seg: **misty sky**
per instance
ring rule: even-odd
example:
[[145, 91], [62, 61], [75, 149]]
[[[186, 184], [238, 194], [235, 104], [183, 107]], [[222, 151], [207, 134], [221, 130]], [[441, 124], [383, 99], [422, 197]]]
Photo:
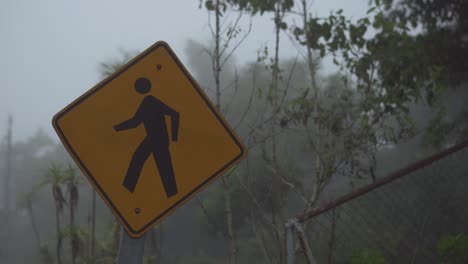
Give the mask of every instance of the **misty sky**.
[[[25, 139], [41, 128], [56, 138], [51, 125], [51, 117], [77, 97], [95, 85], [101, 79], [97, 68], [100, 62], [108, 61], [120, 55], [119, 50], [142, 51], [160, 39], [168, 42], [183, 62], [187, 63], [187, 56], [184, 52], [188, 38], [205, 43], [210, 37], [206, 10], [198, 10], [199, 0], [174, 0], [170, 1], [144, 0], [1, 0], [0, 17], [0, 30], [2, 38], [0, 44], [0, 138], [5, 135], [7, 115], [12, 114], [15, 120], [14, 128], [15, 140]], [[270, 16], [254, 17], [252, 33], [236, 53], [238, 64], [256, 59], [256, 50], [266, 44], [272, 47], [273, 27]], [[312, 13], [321, 16], [328, 15], [331, 9], [343, 8], [346, 15], [357, 17], [365, 14], [368, 0], [315, 0]], [[297, 53], [286, 36], [282, 41], [281, 57], [293, 57]]]

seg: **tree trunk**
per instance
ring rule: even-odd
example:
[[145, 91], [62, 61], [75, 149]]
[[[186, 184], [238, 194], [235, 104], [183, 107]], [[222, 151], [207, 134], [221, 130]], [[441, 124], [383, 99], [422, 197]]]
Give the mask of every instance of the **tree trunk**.
[[9, 251], [10, 230], [9, 225], [10, 219], [10, 207], [11, 203], [10, 198], [10, 193], [12, 165], [12, 159], [13, 161], [12, 152], [12, 131], [13, 119], [10, 115], [8, 119], [6, 140], [7, 142], [6, 165], [6, 170], [4, 186], [5, 218], [5, 228], [6, 232], [5, 236], [6, 238], [4, 242], [5, 257], [4, 258], [7, 262], [10, 261], [9, 256]]
[[40, 235], [35, 221], [33, 213], [33, 209], [31, 200], [29, 200], [28, 203], [28, 208], [31, 225], [35, 236], [39, 252], [41, 249], [41, 244]]
[[303, 21], [304, 33], [306, 37], [305, 39], [307, 52], [307, 61], [309, 70], [309, 74], [311, 79], [312, 89], [314, 89], [314, 99], [316, 103], [317, 101], [318, 93], [318, 89], [316, 81], [316, 68], [315, 63], [313, 59], [312, 50], [309, 40], [308, 35], [310, 34], [309, 29], [308, 23], [307, 4], [307, 0], [302, 0], [302, 11]]
[[[215, 103], [217, 110], [221, 112], [221, 98], [220, 75], [221, 70], [220, 61], [220, 40], [221, 42], [220, 34], [221, 30], [220, 19], [221, 15], [220, 8], [220, 0], [216, 0], [215, 9], [216, 24], [215, 27], [215, 37], [214, 68], [214, 72], [216, 95], [216, 101]], [[232, 214], [232, 204], [231, 197], [230, 188], [228, 180], [223, 177], [222, 180], [222, 185], [224, 189], [225, 197], [225, 212], [227, 228], [229, 238], [229, 259], [231, 264], [237, 264], [237, 249], [235, 237], [235, 232], [233, 227]]]
[[76, 264], [76, 259], [78, 252], [79, 248], [76, 235], [77, 236], [75, 228], [75, 207], [74, 200], [75, 198], [73, 192], [74, 192], [74, 188], [73, 183], [69, 183], [69, 209], [70, 217], [69, 221], [70, 243], [72, 254], [71, 259], [72, 264]]
[[60, 225], [59, 209], [57, 207], [56, 209], [56, 227], [57, 241], [56, 250], [57, 258], [57, 262], [58, 264], [62, 264], [61, 255], [61, 251], [62, 237]]
[[[280, 37], [281, 9], [282, 7], [280, 1], [276, 5], [274, 18], [275, 24], [275, 46], [274, 63], [272, 73], [272, 88], [271, 97], [272, 108], [273, 114], [271, 122], [271, 152], [272, 150], [271, 159], [272, 165], [274, 169], [273, 173], [278, 174], [280, 173], [280, 167], [278, 163], [277, 154], [277, 143], [276, 132], [277, 116], [279, 104], [278, 105], [279, 75], [279, 51]], [[282, 235], [284, 233], [279, 230], [283, 228], [281, 224], [275, 228], [277, 228], [276, 232], [278, 243], [278, 250], [280, 264], [285, 262], [284, 252], [285, 250]], [[273, 214], [273, 219], [276, 219], [276, 214]]]

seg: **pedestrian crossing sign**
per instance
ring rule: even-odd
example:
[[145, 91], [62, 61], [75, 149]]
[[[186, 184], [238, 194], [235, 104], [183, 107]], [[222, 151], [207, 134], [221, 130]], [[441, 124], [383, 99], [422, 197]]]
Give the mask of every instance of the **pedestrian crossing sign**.
[[244, 158], [247, 153], [245, 146], [177, 57], [166, 42], [157, 42], [107, 78], [75, 100], [54, 116], [52, 123], [61, 141], [78, 166], [132, 237], [139, 237]]

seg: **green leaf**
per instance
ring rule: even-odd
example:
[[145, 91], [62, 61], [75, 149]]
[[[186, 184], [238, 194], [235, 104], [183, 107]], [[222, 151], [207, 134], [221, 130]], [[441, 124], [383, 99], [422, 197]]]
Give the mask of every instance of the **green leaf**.
[[375, 11], [376, 7], [371, 7], [371, 8], [367, 10], [366, 14], [369, 14]]
[[335, 59], [337, 58], [333, 58], [333, 62], [335, 65], [339, 65], [339, 62]]
[[212, 11], [215, 9], [214, 4], [213, 6], [213, 2], [212, 0], [208, 0], [205, 2], [205, 6], [207, 10]]
[[288, 29], [287, 28], [287, 23], [285, 22], [280, 22], [279, 25], [280, 28], [284, 30]]

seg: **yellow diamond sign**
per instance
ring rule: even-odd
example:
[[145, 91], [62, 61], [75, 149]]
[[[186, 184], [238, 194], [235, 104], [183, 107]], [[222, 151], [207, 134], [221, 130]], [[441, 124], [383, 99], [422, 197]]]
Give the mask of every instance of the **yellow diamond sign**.
[[53, 125], [62, 142], [80, 168], [123, 225], [129, 234], [135, 238], [140, 236], [245, 157], [247, 150], [240, 140], [176, 56], [166, 42], [157, 42], [113, 74], [68, 105], [53, 118]]

